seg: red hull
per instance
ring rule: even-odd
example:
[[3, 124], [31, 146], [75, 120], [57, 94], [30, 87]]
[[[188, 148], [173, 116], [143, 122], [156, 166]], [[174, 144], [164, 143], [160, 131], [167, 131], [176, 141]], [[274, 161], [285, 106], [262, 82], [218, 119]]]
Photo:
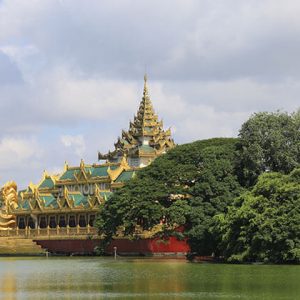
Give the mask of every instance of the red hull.
[[[112, 254], [115, 246], [117, 248], [116, 252], [120, 255], [183, 255], [189, 252], [190, 248], [186, 241], [187, 240], [178, 240], [174, 237], [171, 237], [166, 240], [162, 240], [158, 238], [152, 239], [143, 239], [137, 240], [121, 239], [115, 240], [107, 247], [106, 251], [108, 254]], [[36, 240], [36, 243], [45, 249], [52, 253], [67, 254], [93, 254], [95, 247], [100, 245], [100, 240], [73, 240]]]

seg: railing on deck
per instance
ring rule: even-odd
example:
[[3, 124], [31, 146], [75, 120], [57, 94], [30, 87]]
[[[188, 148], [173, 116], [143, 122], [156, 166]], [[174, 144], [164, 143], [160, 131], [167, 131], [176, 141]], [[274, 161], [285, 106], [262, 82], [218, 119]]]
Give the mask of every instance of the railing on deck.
[[53, 238], [57, 237], [88, 236], [96, 236], [97, 234], [97, 229], [88, 225], [87, 227], [78, 227], [80, 226], [72, 227], [63, 227], [49, 228], [51, 227], [44, 228], [40, 228], [32, 229], [29, 227], [24, 228], [26, 229], [22, 229], [16, 228], [4, 231], [0, 230], [0, 237], [24, 237], [28, 238], [45, 237], [49, 237]]

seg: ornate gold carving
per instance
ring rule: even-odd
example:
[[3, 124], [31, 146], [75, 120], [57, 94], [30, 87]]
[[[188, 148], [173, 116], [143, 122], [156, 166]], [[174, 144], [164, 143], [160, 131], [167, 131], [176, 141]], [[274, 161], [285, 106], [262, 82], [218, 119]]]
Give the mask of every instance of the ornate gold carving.
[[112, 181], [115, 181], [120, 175], [124, 170], [126, 171], [130, 169], [130, 168], [127, 162], [127, 158], [125, 154], [121, 159], [119, 167], [115, 169], [114, 170], [109, 167], [107, 171]]
[[16, 209], [18, 206], [18, 199], [17, 188], [17, 184], [13, 181], [9, 181], [11, 182], [7, 182], [3, 187], [2, 194], [3, 192], [3, 198], [5, 202], [5, 206], [7, 211], [7, 214], [11, 208], [13, 210]]
[[16, 183], [12, 181], [10, 181], [5, 184], [2, 189], [2, 196], [4, 201], [4, 205], [3, 206], [0, 213], [0, 230], [7, 230], [11, 229], [16, 226], [15, 217], [9, 213], [14, 210], [18, 207], [18, 202], [17, 187]]

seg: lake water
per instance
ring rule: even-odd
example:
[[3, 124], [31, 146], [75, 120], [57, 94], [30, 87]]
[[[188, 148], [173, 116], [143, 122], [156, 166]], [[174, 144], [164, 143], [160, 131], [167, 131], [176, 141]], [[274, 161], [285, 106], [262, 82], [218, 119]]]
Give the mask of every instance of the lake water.
[[98, 257], [90, 258], [11, 258], [0, 258], [0, 299], [8, 300], [13, 299], [157, 299], [252, 299], [262, 300], [267, 299], [273, 300], [280, 299], [300, 300], [300, 266], [264, 265], [235, 265], [195, 263], [189, 263], [184, 260], [166, 259], [119, 258], [116, 260]]

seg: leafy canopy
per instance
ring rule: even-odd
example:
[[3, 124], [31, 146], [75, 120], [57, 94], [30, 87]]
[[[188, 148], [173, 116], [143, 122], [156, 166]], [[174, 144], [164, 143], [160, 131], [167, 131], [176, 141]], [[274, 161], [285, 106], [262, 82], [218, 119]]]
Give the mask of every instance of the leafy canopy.
[[213, 216], [217, 213], [224, 212], [235, 196], [239, 195], [241, 187], [235, 174], [234, 162], [237, 139], [217, 138], [215, 139], [205, 140], [179, 146], [158, 158], [148, 167], [139, 171], [138, 176], [129, 182], [121, 189], [116, 192], [103, 206], [97, 224], [100, 233], [111, 239], [117, 232], [118, 228], [123, 228], [125, 235], [134, 236], [136, 227], [140, 226], [145, 230], [150, 230], [156, 225], [163, 222], [163, 234], [174, 234], [174, 228], [185, 225], [184, 237], [188, 237], [192, 250], [204, 254], [211, 254], [216, 249], [216, 240], [212, 232], [213, 222]]
[[246, 192], [236, 199], [234, 203], [229, 209], [228, 213], [216, 217], [222, 237], [221, 246], [223, 253], [229, 261], [253, 261], [288, 262], [300, 262], [300, 169], [296, 169], [288, 175], [284, 175], [280, 173], [265, 173], [259, 177], [257, 184], [250, 191]]
[[[269, 113], [265, 112], [255, 114], [242, 125], [238, 139], [215, 138], [178, 146], [165, 155], [158, 158], [148, 167], [139, 171], [137, 176], [114, 194], [103, 206], [97, 221], [98, 232], [110, 240], [121, 227], [125, 235], [135, 237], [137, 226], [146, 231], [161, 223], [161, 235], [175, 234], [187, 238], [192, 252], [209, 256], [213, 251], [217, 255], [224, 255], [226, 259], [233, 261], [263, 260], [276, 262], [299, 261], [299, 236], [300, 170], [295, 168], [300, 167], [300, 111], [290, 115], [282, 112]], [[174, 228], [184, 227], [184, 232], [177, 233]]]
[[256, 113], [245, 122], [242, 126], [239, 135], [240, 138], [238, 146], [239, 150], [239, 168], [240, 172], [239, 176], [243, 185], [250, 186], [254, 185], [259, 175], [266, 171], [282, 172], [287, 174], [296, 167], [300, 166], [300, 111], [290, 115], [286, 113], [280, 112], [271, 113], [267, 112]]

